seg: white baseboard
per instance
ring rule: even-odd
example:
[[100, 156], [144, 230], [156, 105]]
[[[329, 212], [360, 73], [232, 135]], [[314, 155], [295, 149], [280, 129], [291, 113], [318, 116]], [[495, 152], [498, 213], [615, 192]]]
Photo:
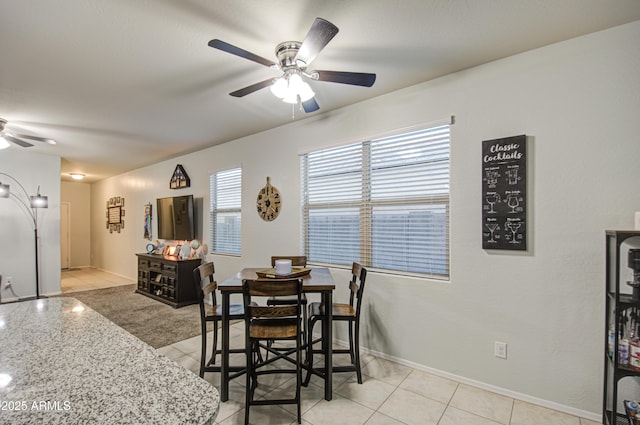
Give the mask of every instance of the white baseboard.
[[94, 267], [98, 270], [115, 275], [126, 279], [131, 280], [131, 284], [133, 284], [137, 282], [137, 278], [132, 278], [129, 276], [119, 274], [112, 271], [96, 267]]
[[[457, 375], [403, 359], [384, 353], [372, 350], [361, 346], [360, 351], [364, 353], [390, 361], [438, 376], [508, 397], [525, 402], [558, 411], [599, 423], [602, 419], [601, 414], [578, 409], [558, 403], [514, 391]], [[334, 343], [348, 347], [348, 342], [334, 339]]]
[[[450, 379], [458, 382], [518, 400], [533, 404], [560, 412], [586, 419], [599, 423], [602, 419], [601, 414], [587, 411], [562, 404], [521, 393], [504, 388], [467, 378], [437, 369], [416, 363], [387, 354], [361, 347], [359, 351], [387, 360], [444, 378]], [[344, 341], [335, 341], [339, 344], [348, 346], [349, 344]]]
[[18, 297], [2, 297], [2, 304], [15, 302], [20, 300], [20, 298]]

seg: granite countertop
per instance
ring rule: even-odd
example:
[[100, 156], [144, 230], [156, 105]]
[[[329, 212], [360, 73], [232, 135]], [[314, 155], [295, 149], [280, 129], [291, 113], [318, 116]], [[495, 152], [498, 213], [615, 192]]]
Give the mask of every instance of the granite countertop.
[[0, 424], [32, 424], [36, 423], [57, 424], [213, 424], [219, 408], [219, 392], [207, 382], [159, 353], [153, 348], [72, 297], [43, 299], [0, 305]]

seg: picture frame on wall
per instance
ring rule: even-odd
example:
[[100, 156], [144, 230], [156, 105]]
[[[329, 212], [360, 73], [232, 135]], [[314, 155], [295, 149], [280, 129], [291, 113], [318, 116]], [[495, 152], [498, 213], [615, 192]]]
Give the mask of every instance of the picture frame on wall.
[[527, 157], [526, 153], [527, 139], [525, 135], [482, 141], [482, 249], [511, 250], [527, 250], [527, 245], [527, 172], [526, 165]]
[[176, 168], [175, 168], [170, 181], [170, 189], [178, 189], [190, 187], [190, 179], [184, 168], [181, 164], [177, 164]]
[[124, 203], [124, 197], [112, 197], [106, 201], [106, 227], [109, 231], [109, 233], [113, 233], [115, 231], [119, 234], [123, 228], [124, 230], [124, 221], [123, 217], [125, 216]]
[[147, 240], [152, 240], [152, 205], [151, 203], [147, 203], [146, 205], [145, 203], [144, 214], [144, 235], [143, 237]]

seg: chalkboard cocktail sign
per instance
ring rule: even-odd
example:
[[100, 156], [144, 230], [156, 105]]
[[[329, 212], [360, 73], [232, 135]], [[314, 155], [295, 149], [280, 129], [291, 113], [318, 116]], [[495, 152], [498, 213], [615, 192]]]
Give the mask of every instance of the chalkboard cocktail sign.
[[526, 250], [526, 135], [522, 135], [506, 138], [483, 141], [482, 154], [482, 233], [483, 249], [522, 250]]

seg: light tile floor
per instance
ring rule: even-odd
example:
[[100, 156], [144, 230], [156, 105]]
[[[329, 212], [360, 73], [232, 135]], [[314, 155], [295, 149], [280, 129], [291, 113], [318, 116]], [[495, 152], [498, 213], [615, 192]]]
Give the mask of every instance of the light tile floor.
[[99, 289], [116, 286], [131, 284], [136, 283], [132, 279], [107, 272], [94, 268], [74, 268], [61, 270], [61, 289], [62, 293]]
[[[340, 373], [334, 375], [334, 396], [331, 402], [324, 401], [323, 382], [314, 375], [308, 388], [302, 388], [302, 413], [303, 425], [337, 425], [341, 424], [358, 425], [500, 425], [598, 425], [595, 422], [486, 391], [376, 357], [364, 353], [362, 357], [363, 369], [363, 384], [357, 384], [355, 373]], [[239, 377], [230, 383], [230, 400], [222, 404], [215, 424], [224, 425], [244, 424], [245, 377]], [[162, 353], [197, 374], [199, 369], [200, 341], [199, 336], [158, 349]], [[251, 424], [296, 424], [295, 405], [281, 406], [252, 406], [251, 411]], [[271, 376], [260, 382], [257, 391], [262, 397], [291, 397], [296, 379], [290, 375], [283, 378]], [[242, 322], [232, 325], [230, 337], [232, 346], [242, 346], [244, 341]], [[218, 388], [220, 383], [218, 373], [205, 373], [205, 379]], [[231, 364], [243, 364], [242, 355], [232, 355]], [[343, 360], [337, 359], [336, 364], [349, 359], [345, 355]], [[321, 355], [317, 360], [322, 363]]]
[[[302, 389], [302, 419], [304, 425], [463, 425], [598, 425], [595, 422], [476, 388], [373, 356], [364, 354], [362, 358], [363, 370], [363, 385], [357, 384], [354, 372], [334, 374], [334, 396], [331, 402], [324, 401], [322, 381], [314, 375], [309, 386]], [[62, 272], [62, 289], [64, 293], [134, 283], [128, 279], [95, 269], [79, 269]], [[244, 424], [244, 399], [245, 393], [244, 376], [231, 381], [229, 401], [221, 404], [216, 425]], [[159, 349], [158, 351], [195, 373], [199, 372], [200, 337], [198, 336]], [[295, 405], [281, 406], [255, 406], [251, 408], [251, 423], [261, 425], [296, 424]], [[289, 398], [296, 380], [290, 374], [283, 378], [272, 374], [265, 381], [261, 380], [256, 393], [263, 397], [283, 396]], [[231, 346], [242, 346], [244, 342], [242, 322], [231, 326]], [[205, 379], [218, 388], [220, 383], [218, 373], [205, 373]], [[243, 355], [233, 354], [231, 358], [231, 364], [243, 364]], [[335, 363], [340, 364], [341, 360], [337, 358]], [[323, 361], [320, 355], [316, 361]]]

